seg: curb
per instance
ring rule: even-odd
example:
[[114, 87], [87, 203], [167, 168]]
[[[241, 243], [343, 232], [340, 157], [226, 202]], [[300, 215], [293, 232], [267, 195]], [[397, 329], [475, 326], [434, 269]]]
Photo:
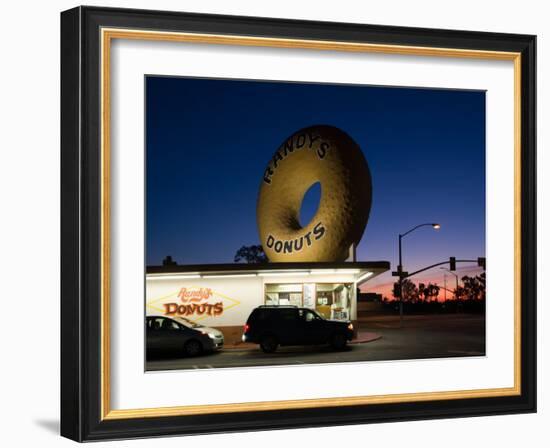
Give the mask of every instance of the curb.
[[368, 332], [370, 333], [365, 333], [361, 334], [361, 337], [359, 337], [349, 342], [350, 345], [355, 344], [361, 344], [371, 342], [379, 339], [383, 336], [377, 333], [372, 333]]
[[[382, 336], [376, 333], [366, 333], [359, 338], [355, 339], [347, 343], [350, 345], [363, 344], [367, 343], [372, 342], [381, 338]], [[258, 344], [245, 343], [237, 345], [228, 345], [223, 347], [222, 350], [242, 351], [251, 350], [257, 350]]]

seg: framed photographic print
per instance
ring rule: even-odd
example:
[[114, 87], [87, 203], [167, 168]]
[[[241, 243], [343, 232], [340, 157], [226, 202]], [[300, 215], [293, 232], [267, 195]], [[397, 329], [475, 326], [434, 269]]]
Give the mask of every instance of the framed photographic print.
[[61, 13], [62, 322], [61, 435], [79, 441], [318, 426], [536, 411], [535, 36], [86, 7], [80, 7]]

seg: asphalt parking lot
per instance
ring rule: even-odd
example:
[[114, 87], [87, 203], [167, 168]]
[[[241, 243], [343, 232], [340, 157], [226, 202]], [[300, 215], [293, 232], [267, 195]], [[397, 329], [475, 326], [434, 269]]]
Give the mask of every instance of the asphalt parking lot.
[[227, 348], [212, 354], [206, 354], [191, 358], [158, 358], [147, 362], [147, 370], [153, 371], [189, 369], [203, 369], [260, 366], [290, 365], [416, 359], [469, 356], [485, 356], [485, 317], [480, 315], [454, 314], [450, 315], [405, 316], [403, 327], [399, 328], [399, 320], [397, 316], [375, 316], [359, 320], [358, 328], [381, 335], [379, 339], [366, 343], [349, 345], [344, 351], [332, 351], [329, 347], [319, 346], [281, 347], [274, 354], [265, 354], [257, 346], [241, 348]]

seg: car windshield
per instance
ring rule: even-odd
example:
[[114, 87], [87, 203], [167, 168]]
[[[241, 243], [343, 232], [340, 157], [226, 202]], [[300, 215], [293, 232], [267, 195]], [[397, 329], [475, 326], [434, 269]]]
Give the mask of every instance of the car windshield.
[[199, 328], [203, 327], [202, 325], [194, 322], [188, 319], [181, 317], [177, 317], [173, 319], [183, 325], [189, 328]]

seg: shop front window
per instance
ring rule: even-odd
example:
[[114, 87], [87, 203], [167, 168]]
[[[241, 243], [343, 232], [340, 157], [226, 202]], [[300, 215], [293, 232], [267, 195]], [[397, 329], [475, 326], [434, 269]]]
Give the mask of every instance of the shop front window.
[[301, 307], [303, 300], [303, 284], [267, 284], [265, 290], [265, 305], [293, 305]]
[[352, 287], [352, 283], [299, 283], [295, 284], [265, 284], [265, 305], [293, 305], [314, 310], [324, 318], [328, 319], [345, 320], [349, 320], [351, 315]]
[[316, 311], [325, 318], [329, 319], [344, 320], [350, 319], [351, 313], [351, 292], [352, 284], [348, 284], [336, 283], [332, 284], [326, 283], [320, 283], [316, 285]]

